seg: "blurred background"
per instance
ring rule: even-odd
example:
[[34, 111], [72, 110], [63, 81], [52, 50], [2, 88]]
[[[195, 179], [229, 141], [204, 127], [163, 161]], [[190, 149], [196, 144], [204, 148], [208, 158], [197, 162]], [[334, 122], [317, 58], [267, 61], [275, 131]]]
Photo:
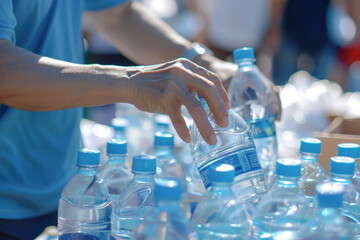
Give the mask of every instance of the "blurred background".
[[[201, 0], [138, 0], [164, 20], [179, 33], [191, 41], [201, 42], [210, 48], [218, 58], [225, 60], [232, 61], [232, 53], [234, 49], [245, 47], [253, 47], [256, 52], [257, 65], [265, 75], [281, 88], [281, 96], [283, 107], [283, 118], [277, 125], [280, 156], [290, 156], [297, 151], [300, 137], [312, 136], [326, 129], [335, 116], [345, 116], [349, 118], [356, 118], [360, 116], [360, 97], [358, 92], [360, 88], [360, 1], [355, 0]], [[124, 66], [135, 65], [112, 46], [104, 39], [100, 37], [88, 22], [85, 14], [84, 19], [84, 37], [86, 44], [86, 63], [114, 64]], [[100, 124], [109, 125], [112, 118], [120, 116], [119, 109], [130, 109], [119, 104], [85, 109], [85, 118]]]

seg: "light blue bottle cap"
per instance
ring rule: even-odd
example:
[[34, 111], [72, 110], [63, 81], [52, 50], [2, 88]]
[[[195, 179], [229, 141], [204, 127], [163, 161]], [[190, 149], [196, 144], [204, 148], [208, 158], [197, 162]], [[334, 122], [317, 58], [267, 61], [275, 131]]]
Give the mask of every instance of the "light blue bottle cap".
[[159, 178], [155, 180], [155, 191], [154, 189], [156, 201], [157, 200], [181, 200], [182, 194], [182, 188], [181, 181], [177, 179], [173, 178]]
[[234, 62], [244, 59], [255, 59], [255, 56], [254, 49], [250, 47], [245, 47], [243, 48], [239, 48], [234, 50], [233, 52], [233, 56]]
[[353, 143], [340, 143], [342, 144], [338, 144], [338, 156], [342, 156], [349, 157], [356, 159], [360, 158], [360, 145]]
[[321, 142], [319, 139], [315, 138], [302, 138], [301, 141], [300, 149], [300, 153], [305, 153], [320, 154], [321, 152]]
[[212, 166], [211, 165], [209, 176], [210, 182], [216, 182], [231, 183], [234, 181], [235, 173], [235, 169], [232, 165], [226, 164], [222, 164], [218, 165], [216, 164]]
[[320, 208], [339, 208], [342, 206], [343, 198], [344, 193], [345, 189], [343, 185], [338, 183], [332, 182], [327, 182], [316, 185], [316, 194]]
[[150, 155], [135, 155], [133, 158], [132, 167], [132, 171], [136, 173], [156, 173], [156, 159], [154, 156]]
[[330, 173], [335, 174], [351, 175], [352, 176], [354, 175], [355, 167], [355, 159], [353, 158], [341, 156], [333, 156], [335, 157], [331, 157], [330, 164]]
[[129, 124], [128, 125], [128, 120], [125, 120], [127, 119], [116, 117], [118, 118], [113, 118], [111, 121], [111, 127], [116, 131], [123, 131], [127, 128]]
[[289, 158], [286, 158], [282, 159], [278, 159], [276, 163], [276, 174], [280, 176], [293, 177], [300, 177], [301, 175], [301, 160]]
[[174, 135], [172, 133], [156, 132], [155, 134], [155, 138], [154, 145], [157, 146], [174, 147]]
[[125, 140], [116, 139], [112, 139], [107, 142], [107, 154], [127, 154], [127, 141]]
[[171, 121], [170, 120], [169, 116], [164, 114], [158, 114], [156, 115], [155, 116], [155, 121], [156, 125], [166, 128], [168, 128], [170, 124]]
[[95, 166], [99, 166], [100, 162], [100, 151], [96, 150], [92, 150], [84, 148], [78, 151], [77, 161], [77, 165], [80, 166], [90, 166], [94, 167]]

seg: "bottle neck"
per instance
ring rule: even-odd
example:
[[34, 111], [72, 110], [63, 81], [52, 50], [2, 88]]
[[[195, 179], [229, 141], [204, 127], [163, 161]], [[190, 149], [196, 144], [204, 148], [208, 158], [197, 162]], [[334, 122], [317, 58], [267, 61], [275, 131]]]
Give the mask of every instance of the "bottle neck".
[[133, 181], [140, 182], [154, 182], [154, 177], [155, 173], [144, 173], [134, 172], [134, 176]]
[[347, 175], [341, 174], [331, 173], [331, 181], [347, 185], [352, 184], [352, 179], [353, 175]]
[[222, 195], [233, 194], [231, 187], [232, 187], [232, 183], [228, 183], [212, 182], [212, 186], [210, 190], [211, 194], [220, 194]]
[[298, 187], [297, 183], [297, 179], [298, 181], [299, 177], [291, 177], [278, 175], [278, 177], [277, 186], [283, 188], [296, 188]]
[[177, 200], [156, 200], [157, 204], [159, 208], [172, 209], [177, 209], [181, 204], [181, 199]]
[[240, 59], [242, 60], [237, 60], [236, 63], [237, 64], [239, 69], [242, 68], [246, 67], [249, 68], [254, 68], [255, 66], [255, 59]]
[[301, 160], [309, 162], [318, 162], [318, 155], [320, 154], [305, 153], [301, 153]]
[[126, 162], [126, 160], [127, 154], [108, 154], [108, 162], [111, 164], [125, 164]]
[[173, 147], [169, 146], [155, 146], [155, 155], [166, 155], [173, 154]]
[[125, 140], [126, 140], [126, 135], [125, 130], [121, 130], [117, 129], [119, 130], [115, 130], [114, 137], [114, 139]]
[[331, 219], [335, 219], [335, 217], [337, 217], [341, 215], [341, 208], [320, 208], [318, 212], [318, 215], [322, 217]]
[[89, 176], [93, 176], [97, 174], [97, 166], [95, 167], [83, 166], [79, 166], [78, 170], [78, 174]]

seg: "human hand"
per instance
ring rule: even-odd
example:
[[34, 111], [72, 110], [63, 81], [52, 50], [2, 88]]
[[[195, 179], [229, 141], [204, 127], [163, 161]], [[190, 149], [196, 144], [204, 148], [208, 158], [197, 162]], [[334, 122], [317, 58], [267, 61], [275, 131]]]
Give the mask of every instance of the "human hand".
[[215, 74], [185, 59], [179, 59], [162, 64], [136, 67], [129, 73], [131, 82], [130, 97], [130, 102], [139, 109], [144, 111], [168, 114], [176, 131], [181, 139], [189, 143], [191, 140], [191, 136], [181, 112], [181, 106], [184, 105], [193, 118], [201, 134], [208, 143], [212, 145], [216, 144], [216, 137], [213, 129], [210, 124], [200, 101], [193, 96], [191, 92], [195, 91], [205, 98], [219, 126], [224, 127], [228, 126], [228, 116], [227, 111], [230, 107], [229, 99], [219, 77]]

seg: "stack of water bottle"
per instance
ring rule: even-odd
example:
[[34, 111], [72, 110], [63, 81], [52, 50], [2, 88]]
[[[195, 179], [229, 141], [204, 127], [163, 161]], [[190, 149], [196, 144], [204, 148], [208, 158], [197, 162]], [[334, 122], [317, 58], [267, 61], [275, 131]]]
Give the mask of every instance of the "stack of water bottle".
[[133, 156], [131, 163], [128, 158], [126, 135], [122, 134], [107, 143], [108, 161], [97, 173], [100, 161], [100, 151], [83, 149], [79, 151], [77, 164], [79, 168], [78, 173], [64, 188], [59, 204], [59, 214], [58, 227], [60, 239], [151, 239], [162, 240], [197, 239], [360, 239], [360, 172], [356, 162], [360, 156], [360, 146], [355, 144], [339, 144], [338, 155], [331, 159], [330, 178], [317, 159], [321, 151], [321, 141], [313, 138], [301, 139], [300, 159], [278, 159], [275, 126], [274, 102], [270, 90], [263, 82], [262, 77], [256, 67], [253, 50], [248, 47], [234, 51], [234, 58], [239, 67], [238, 72], [228, 89], [233, 109], [228, 111], [230, 124], [224, 129], [217, 125], [205, 99], [200, 98], [217, 138], [217, 142], [214, 146], [206, 143], [195, 125], [191, 126], [192, 141], [190, 145], [193, 165], [183, 160], [182, 155], [174, 153], [174, 136], [163, 123], [154, 135], [154, 145], [146, 154]]

